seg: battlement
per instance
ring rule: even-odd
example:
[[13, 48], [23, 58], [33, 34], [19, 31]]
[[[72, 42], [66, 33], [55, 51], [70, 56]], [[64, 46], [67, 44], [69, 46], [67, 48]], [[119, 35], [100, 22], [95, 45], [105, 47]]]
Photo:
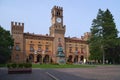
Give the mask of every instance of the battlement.
[[22, 34], [24, 30], [24, 23], [17, 22], [13, 22], [12, 20], [11, 24], [11, 28], [12, 34]]
[[17, 22], [13, 22], [12, 20], [11, 25], [12, 26], [19, 26], [24, 27], [24, 23]]
[[63, 10], [63, 7], [58, 6], [54, 6], [53, 9], [56, 9]]

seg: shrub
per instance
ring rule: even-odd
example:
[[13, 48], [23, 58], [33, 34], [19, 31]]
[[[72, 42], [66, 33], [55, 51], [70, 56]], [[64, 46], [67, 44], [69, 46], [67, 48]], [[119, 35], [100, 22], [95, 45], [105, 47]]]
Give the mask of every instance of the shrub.
[[15, 63], [11, 64], [12, 69], [13, 68], [16, 68], [18, 66], [16, 65], [18, 64]]
[[31, 68], [32, 66], [32, 64], [30, 63], [25, 63], [24, 66], [26, 68]]
[[22, 63], [20, 64], [18, 64], [18, 68], [23, 68], [24, 66], [24, 64]]
[[6, 67], [11, 68], [31, 68], [32, 66], [32, 64], [30, 63], [22, 63], [18, 64], [14, 63], [10, 63], [6, 65], [8, 66]]
[[9, 62], [7, 65], [7, 68], [11, 68], [11, 64]]

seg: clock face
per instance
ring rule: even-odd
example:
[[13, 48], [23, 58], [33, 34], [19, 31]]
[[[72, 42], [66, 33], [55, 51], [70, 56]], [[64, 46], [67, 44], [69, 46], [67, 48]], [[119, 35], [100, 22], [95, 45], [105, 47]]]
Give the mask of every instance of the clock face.
[[61, 18], [58, 18], [56, 19], [58, 23], [61, 23]]

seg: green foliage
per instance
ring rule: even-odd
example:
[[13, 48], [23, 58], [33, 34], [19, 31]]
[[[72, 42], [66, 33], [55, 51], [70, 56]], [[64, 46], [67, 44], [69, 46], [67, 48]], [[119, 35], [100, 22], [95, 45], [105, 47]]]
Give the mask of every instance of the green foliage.
[[8, 66], [6, 67], [11, 68], [11, 64], [10, 63], [6, 65]]
[[24, 64], [20, 63], [22, 64], [18, 64], [19, 69], [20, 68], [23, 68], [24, 66]]
[[102, 39], [102, 26], [101, 28], [102, 22], [103, 12], [100, 8], [99, 11], [97, 15], [96, 19], [94, 19], [90, 30], [91, 30], [91, 37], [89, 41], [88, 40], [89, 44], [90, 50], [91, 55], [90, 55], [89, 59], [97, 61], [95, 60], [101, 60], [102, 58], [101, 51], [102, 53], [101, 48], [101, 44], [103, 40]]
[[12, 69], [13, 68], [17, 68], [17, 64], [16, 63], [12, 63], [14, 64], [11, 64]]
[[14, 42], [15, 41], [11, 38], [13, 37], [11, 36], [9, 31], [7, 31], [0, 26], [0, 63], [6, 63], [10, 57], [11, 53], [11, 50], [13, 46]]
[[4, 64], [0, 64], [0, 67], [6, 67], [8, 65]]
[[32, 64], [30, 63], [25, 63], [24, 66], [26, 68], [31, 68], [32, 66]]
[[18, 63], [20, 64], [12, 63], [8, 63], [7, 66], [9, 68], [31, 68], [32, 66], [32, 64], [30, 63]]
[[90, 52], [91, 54], [89, 58], [92, 60], [102, 61], [103, 52], [105, 54], [105, 58], [108, 60], [110, 60], [109, 56], [110, 57], [112, 58], [110, 59], [116, 58], [112, 56], [115, 55], [115, 49], [116, 43], [118, 36], [117, 37], [118, 32], [116, 28], [116, 25], [115, 25], [113, 17], [111, 13], [108, 9], [105, 11], [101, 11], [103, 10], [99, 9], [96, 19], [94, 19], [90, 30], [91, 30], [91, 37], [88, 42], [89, 42]]

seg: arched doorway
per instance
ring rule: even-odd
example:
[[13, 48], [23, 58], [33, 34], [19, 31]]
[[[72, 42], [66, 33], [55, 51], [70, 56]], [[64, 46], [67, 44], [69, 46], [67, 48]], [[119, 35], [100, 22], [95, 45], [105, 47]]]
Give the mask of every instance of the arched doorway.
[[45, 55], [45, 57], [43, 59], [43, 63], [49, 63], [50, 62], [49, 59], [49, 55]]
[[80, 61], [83, 61], [84, 60], [84, 56], [83, 55], [80, 57]]
[[78, 56], [77, 54], [74, 58], [74, 63], [77, 63], [78, 61]]
[[34, 55], [32, 54], [29, 55], [29, 60], [30, 62], [34, 62]]
[[39, 53], [37, 56], [37, 62], [43, 63], [42, 62], [42, 57]]
[[72, 55], [69, 55], [67, 62], [72, 62], [72, 57], [73, 59]]

